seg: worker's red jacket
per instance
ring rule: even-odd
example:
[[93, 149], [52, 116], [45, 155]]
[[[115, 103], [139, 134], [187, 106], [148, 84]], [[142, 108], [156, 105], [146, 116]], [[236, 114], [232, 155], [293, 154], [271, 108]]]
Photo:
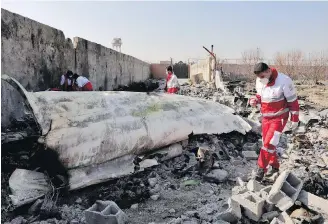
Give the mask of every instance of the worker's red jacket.
[[256, 93], [257, 102], [261, 104], [261, 111], [263, 118], [282, 118], [286, 117], [286, 113], [290, 113], [291, 116], [290, 119], [293, 122], [299, 122], [299, 105], [296, 92], [295, 87], [291, 78], [284, 74], [278, 73], [276, 69], [271, 68], [272, 72], [272, 78], [271, 82], [265, 85], [260, 82], [258, 77], [256, 81], [256, 85], [257, 95]]
[[169, 72], [166, 79], [166, 83], [167, 93], [177, 93], [179, 90], [179, 85], [177, 77], [175, 74]]

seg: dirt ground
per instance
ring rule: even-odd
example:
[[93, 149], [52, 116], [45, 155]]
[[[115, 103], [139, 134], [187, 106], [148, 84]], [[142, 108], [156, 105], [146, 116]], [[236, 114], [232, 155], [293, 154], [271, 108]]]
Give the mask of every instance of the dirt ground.
[[313, 103], [316, 108], [317, 109], [321, 109], [328, 108], [328, 86], [322, 85], [296, 85], [299, 97], [303, 97], [307, 100]]

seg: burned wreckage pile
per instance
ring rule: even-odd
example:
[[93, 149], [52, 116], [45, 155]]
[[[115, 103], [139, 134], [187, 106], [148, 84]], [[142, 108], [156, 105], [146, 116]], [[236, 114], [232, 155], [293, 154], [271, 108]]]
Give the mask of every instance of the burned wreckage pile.
[[[194, 97], [178, 96], [166, 96], [160, 93], [143, 94], [122, 92], [118, 93], [102, 92], [103, 96], [93, 95], [84, 105], [64, 103], [67, 97], [63, 95], [52, 96], [56, 93], [25, 93], [33, 112], [29, 119], [19, 120], [12, 123], [12, 127], [2, 131], [2, 222], [18, 223], [185, 223], [322, 223], [328, 219], [327, 203], [328, 185], [328, 148], [327, 143], [328, 111], [315, 112], [304, 106], [301, 118], [302, 124], [297, 133], [283, 135], [281, 143], [281, 161], [282, 165], [279, 178], [268, 177], [261, 183], [252, 180], [252, 171], [255, 167], [261, 143], [259, 132], [260, 124], [256, 119], [257, 114], [247, 107], [247, 96], [241, 94], [241, 89], [233, 89], [226, 93], [209, 88], [204, 83], [197, 86], [189, 85], [182, 86], [180, 94]], [[104, 108], [109, 104], [113, 108], [112, 112], [125, 118], [137, 117], [128, 121], [134, 125], [129, 126], [118, 119], [110, 120], [110, 116], [96, 111], [92, 111], [97, 115], [74, 119], [65, 114], [75, 108], [82, 109], [95, 110], [97, 106], [92, 107], [92, 103]], [[85, 151], [81, 160], [73, 159], [81, 155], [71, 149], [78, 145], [82, 147], [97, 143], [96, 135], [100, 135], [91, 124], [97, 123], [98, 132], [107, 132], [99, 142], [113, 134], [118, 138], [104, 143], [126, 150], [113, 149], [108, 155], [104, 147], [99, 151]], [[81, 131], [91, 130], [85, 133], [90, 136], [87, 143], [76, 142], [70, 143], [71, 136], [61, 137], [69, 129], [73, 135], [86, 138]], [[115, 122], [117, 131], [104, 128], [97, 122], [108, 122]], [[134, 101], [142, 101], [141, 106], [132, 106], [132, 116], [127, 116], [128, 110], [121, 105], [132, 105]], [[153, 141], [128, 138], [133, 131], [139, 133], [139, 138], [150, 137]], [[139, 120], [148, 127], [146, 134], [138, 129]], [[65, 185], [65, 177], [69, 178], [69, 190]], [[157, 132], [159, 126], [163, 126], [164, 134]], [[168, 129], [175, 130], [174, 137], [168, 133]], [[197, 100], [195, 97], [207, 99], [211, 101]], [[188, 113], [176, 106], [187, 108]], [[117, 97], [112, 101], [106, 97]], [[123, 130], [131, 130], [126, 135]], [[46, 107], [50, 103], [55, 107]], [[213, 126], [205, 122], [214, 122]], [[128, 139], [128, 143], [124, 144], [124, 139]], [[233, 82], [232, 86], [239, 86]], [[220, 104], [227, 104], [229, 108]], [[41, 128], [41, 135], [37, 130]], [[169, 114], [167, 119], [165, 113]]]

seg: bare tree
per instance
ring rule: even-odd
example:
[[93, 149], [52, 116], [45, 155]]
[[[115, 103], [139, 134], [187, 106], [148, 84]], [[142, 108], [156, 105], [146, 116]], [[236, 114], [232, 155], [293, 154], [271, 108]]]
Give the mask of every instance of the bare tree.
[[302, 67], [304, 67], [304, 54], [302, 51], [298, 50], [291, 50], [293, 51], [283, 52], [277, 52], [274, 58], [274, 63], [280, 71], [289, 75], [294, 78], [300, 77], [301, 75]]
[[310, 54], [309, 55], [308, 64], [307, 62], [308, 72], [308, 76], [315, 84], [318, 83], [319, 80], [323, 80], [327, 79], [328, 67], [328, 56], [327, 52], [322, 51], [320, 52], [314, 52]]
[[247, 74], [245, 75], [251, 75], [253, 72], [253, 68], [255, 64], [261, 61], [263, 61], [263, 54], [259, 47], [258, 49], [253, 49], [247, 50], [241, 53], [242, 57], [242, 61], [247, 67]]

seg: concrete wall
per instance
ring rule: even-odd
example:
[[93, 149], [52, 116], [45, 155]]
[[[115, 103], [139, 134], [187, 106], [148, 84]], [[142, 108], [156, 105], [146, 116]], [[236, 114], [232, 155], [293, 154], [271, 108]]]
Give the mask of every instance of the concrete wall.
[[[111, 90], [119, 85], [127, 85], [132, 82], [146, 80], [150, 74], [150, 65], [147, 63], [128, 55], [123, 54], [95, 43], [79, 38], [74, 38], [74, 45], [70, 39], [66, 39], [63, 32], [59, 30], [14, 13], [1, 9], [1, 73], [6, 74], [15, 78], [29, 91], [42, 91], [52, 87], [59, 86], [60, 76], [68, 69], [81, 75], [88, 77], [93, 84], [95, 90], [102, 86], [106, 90]], [[13, 113], [13, 109], [18, 110], [20, 99], [12, 92], [13, 90], [1, 84], [3, 88], [1, 92], [2, 126], [8, 125], [10, 115], [16, 117], [22, 112], [17, 112]], [[8, 105], [15, 103], [18, 105]], [[8, 96], [12, 97], [9, 101]]]
[[38, 91], [47, 89], [53, 84], [59, 82], [59, 77], [65, 70], [74, 68], [74, 50], [72, 41], [69, 39], [65, 39], [64, 33], [61, 31], [46, 25], [41, 24], [25, 17], [10, 12], [3, 9], [1, 11], [1, 66], [1, 73], [6, 74], [15, 78], [28, 90]]
[[[158, 64], [151, 64], [151, 72], [152, 78], [157, 79], [165, 79], [166, 77], [166, 68], [171, 64], [165, 64], [162, 63]], [[184, 78], [182, 79], [188, 78], [189, 71], [189, 67], [188, 64], [181, 62], [177, 63], [176, 62], [173, 66], [173, 70], [175, 74], [178, 78]]]
[[88, 77], [91, 81], [95, 89], [102, 87], [106, 90], [111, 90], [119, 85], [127, 85], [133, 82], [139, 82], [148, 79], [150, 74], [150, 64], [128, 55], [120, 53], [114, 50], [93, 42], [88, 41], [79, 37], [75, 37], [74, 42], [76, 62], [74, 71], [81, 75]]
[[211, 74], [210, 63], [210, 59], [208, 58], [209, 59], [199, 60], [197, 63], [190, 65], [190, 75], [189, 75], [191, 80], [193, 80], [193, 76], [201, 77], [199, 78], [208, 82], [210, 81]]

